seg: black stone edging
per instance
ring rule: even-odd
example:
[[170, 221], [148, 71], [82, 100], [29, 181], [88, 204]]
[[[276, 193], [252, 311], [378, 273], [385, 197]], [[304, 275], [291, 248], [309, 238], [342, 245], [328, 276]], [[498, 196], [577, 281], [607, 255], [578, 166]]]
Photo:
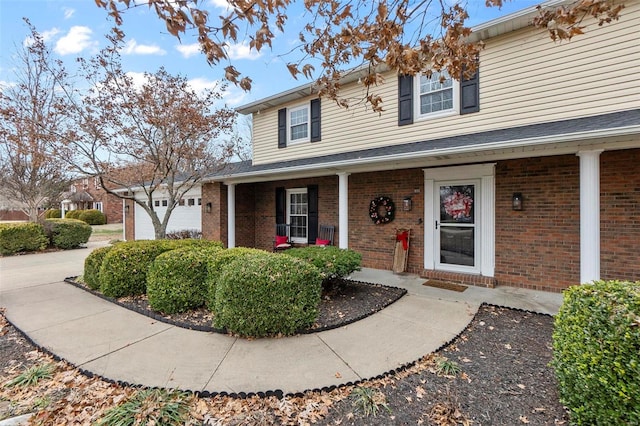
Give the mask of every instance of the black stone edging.
[[[328, 393], [340, 388], [353, 386], [357, 386], [368, 381], [384, 379], [388, 377], [405, 371], [416, 365], [423, 357], [413, 361], [402, 365], [396, 368], [370, 378], [367, 378], [352, 382], [350, 381], [342, 384], [326, 386], [319, 388], [308, 389], [301, 392], [289, 393], [285, 394], [281, 389], [253, 392], [228, 392], [204, 391], [184, 389], [178, 390], [189, 393], [201, 398], [218, 397], [228, 397], [236, 399], [245, 399], [257, 396], [261, 398], [270, 397], [275, 397], [279, 399], [286, 397], [303, 397], [308, 392], [317, 393], [326, 392]], [[152, 387], [124, 381], [111, 379], [81, 368], [75, 365], [55, 354], [46, 348], [35, 343], [27, 334], [17, 327], [4, 315], [6, 321], [21, 335], [32, 345], [42, 352], [51, 356], [54, 360], [63, 362], [77, 369], [79, 373], [89, 378], [97, 378], [106, 382], [124, 387], [129, 387], [143, 389], [162, 389], [156, 386]], [[455, 342], [461, 335], [467, 331], [476, 318], [480, 309], [485, 306], [508, 309], [515, 311], [547, 316], [553, 316], [553, 315], [522, 309], [491, 304], [483, 302], [479, 307], [475, 314], [464, 329], [448, 342], [443, 344], [431, 353], [436, 353]]]
[[[209, 326], [197, 325], [175, 320], [169, 319], [155, 312], [130, 306], [89, 288], [75, 281], [76, 277], [67, 277], [63, 281], [78, 288], [86, 291], [102, 299], [124, 308], [156, 320], [160, 322], [166, 323], [174, 326], [191, 330], [224, 334], [228, 334], [226, 329], [221, 329]], [[399, 296], [393, 300], [386, 302], [376, 310], [364, 314], [339, 323], [311, 329], [298, 330], [295, 334], [311, 334], [330, 330], [342, 327], [361, 320], [380, 311], [393, 304], [407, 294], [407, 289], [401, 289]], [[373, 283], [368, 283], [360, 281], [346, 280], [356, 283], [391, 288], [399, 288], [396, 287]]]

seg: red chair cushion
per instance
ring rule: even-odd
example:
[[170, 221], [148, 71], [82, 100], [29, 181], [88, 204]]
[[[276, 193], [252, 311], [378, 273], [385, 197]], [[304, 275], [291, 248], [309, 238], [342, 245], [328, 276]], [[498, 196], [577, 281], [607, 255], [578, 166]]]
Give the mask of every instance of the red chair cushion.
[[289, 243], [288, 242], [288, 237], [286, 236], [277, 236], [275, 237], [276, 241], [276, 246]]
[[317, 245], [321, 245], [325, 246], [330, 244], [330, 240], [325, 240], [317, 238], [315, 244]]

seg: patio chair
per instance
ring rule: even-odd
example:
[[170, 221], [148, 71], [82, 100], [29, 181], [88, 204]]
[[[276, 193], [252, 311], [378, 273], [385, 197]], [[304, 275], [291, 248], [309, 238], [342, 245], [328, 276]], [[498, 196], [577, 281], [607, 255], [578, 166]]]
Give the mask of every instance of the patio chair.
[[290, 235], [290, 224], [276, 224], [276, 228], [275, 233], [273, 244], [273, 250], [274, 252], [286, 250], [292, 247], [289, 235]]
[[315, 245], [320, 246], [324, 246], [333, 245], [333, 243], [335, 228], [334, 226], [324, 225], [320, 225], [318, 234]]

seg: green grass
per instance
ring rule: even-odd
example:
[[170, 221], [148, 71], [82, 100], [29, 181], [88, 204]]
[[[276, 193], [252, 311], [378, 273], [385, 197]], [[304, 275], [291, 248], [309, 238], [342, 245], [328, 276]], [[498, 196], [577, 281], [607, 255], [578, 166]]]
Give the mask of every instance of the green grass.
[[26, 387], [37, 384], [41, 380], [51, 378], [55, 370], [55, 365], [48, 363], [33, 366], [27, 369], [15, 378], [5, 384], [6, 387], [11, 387], [15, 386]]
[[454, 361], [452, 361], [445, 357], [441, 356], [436, 359], [436, 365], [435, 369], [436, 373], [440, 376], [457, 376], [461, 371], [460, 366]]
[[370, 415], [376, 416], [382, 407], [388, 412], [392, 412], [387, 404], [385, 395], [379, 390], [364, 386], [360, 386], [353, 389], [351, 396], [353, 400], [353, 405], [367, 417]]

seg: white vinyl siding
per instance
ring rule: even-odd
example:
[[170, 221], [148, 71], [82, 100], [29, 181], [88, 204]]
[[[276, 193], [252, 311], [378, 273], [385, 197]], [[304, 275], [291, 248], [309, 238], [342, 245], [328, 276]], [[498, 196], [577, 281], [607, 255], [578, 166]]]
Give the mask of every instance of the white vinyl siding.
[[[301, 100], [273, 108], [254, 116], [254, 164], [260, 164], [374, 148], [458, 135], [603, 114], [640, 107], [640, 41], [637, 29], [640, 24], [640, 2], [634, 1], [627, 4], [619, 21], [601, 26], [589, 25], [585, 33], [568, 42], [554, 43], [544, 30], [527, 28], [487, 40], [485, 47], [480, 54], [480, 112], [464, 115], [453, 114], [415, 121], [412, 125], [397, 126], [397, 76], [392, 71], [384, 75], [385, 83], [373, 88], [374, 92], [382, 97], [384, 111], [380, 115], [357, 105], [347, 110], [338, 107], [332, 102], [322, 102], [322, 143], [291, 146], [285, 151], [277, 149], [277, 108], [300, 106]], [[355, 83], [343, 87], [340, 96], [349, 99], [361, 99], [367, 95], [363, 86]]]

